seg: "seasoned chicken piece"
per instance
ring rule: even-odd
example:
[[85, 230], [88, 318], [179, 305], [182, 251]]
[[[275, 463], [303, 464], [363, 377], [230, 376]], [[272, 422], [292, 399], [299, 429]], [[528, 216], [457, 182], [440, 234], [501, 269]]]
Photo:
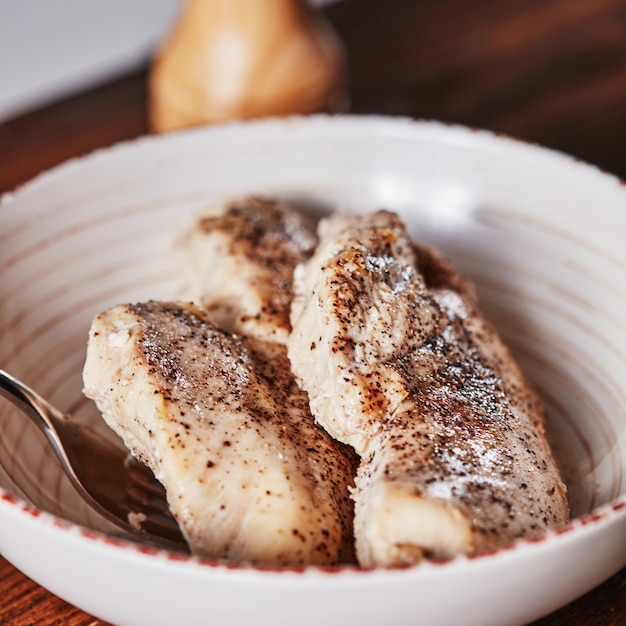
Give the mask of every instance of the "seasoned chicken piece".
[[296, 265], [310, 257], [316, 243], [313, 228], [305, 216], [285, 203], [261, 197], [247, 197], [204, 212], [197, 217], [180, 242], [179, 251], [187, 284], [179, 299], [193, 301], [209, 312], [219, 327], [270, 341], [285, 343], [290, 331], [289, 312], [293, 295], [292, 286], [293, 271]]
[[353, 446], [361, 458], [353, 495], [355, 502], [355, 537], [358, 560], [364, 566], [408, 564], [425, 557], [438, 559], [488, 550], [564, 522], [568, 516], [567, 493], [546, 441], [541, 404], [493, 328], [485, 320], [477, 308], [471, 287], [430, 249], [413, 246], [398, 216], [382, 211], [364, 217], [334, 216], [323, 221], [319, 228], [320, 243], [312, 259], [296, 269], [292, 317], [293, 331], [287, 345], [292, 367], [302, 387], [308, 392], [314, 416], [334, 437]]
[[128, 448], [150, 467], [166, 488], [168, 503], [194, 553], [213, 558], [267, 565], [331, 564], [353, 560], [352, 505], [348, 491], [354, 467], [340, 445], [312, 420], [306, 394], [298, 389], [290, 370], [285, 346], [233, 335], [215, 327], [197, 307], [188, 304], [150, 302], [116, 306], [93, 319], [84, 371], [84, 392], [95, 401], [108, 425], [120, 435]]

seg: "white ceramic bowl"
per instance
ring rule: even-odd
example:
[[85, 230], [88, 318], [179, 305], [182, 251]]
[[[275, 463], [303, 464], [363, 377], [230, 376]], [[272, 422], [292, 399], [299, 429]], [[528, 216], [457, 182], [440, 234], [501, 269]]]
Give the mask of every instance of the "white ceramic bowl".
[[117, 624], [332, 624], [521, 624], [542, 616], [584, 593], [626, 565], [626, 186], [619, 180], [561, 154], [466, 128], [388, 118], [319, 117], [227, 125], [129, 143], [65, 164], [4, 197], [0, 210], [0, 364], [81, 420], [97, 420], [92, 406], [81, 397], [81, 371], [89, 324], [95, 313], [117, 302], [172, 297], [179, 284], [169, 253], [184, 218], [205, 206], [248, 193], [262, 193], [291, 199], [307, 210], [323, 211], [336, 207], [364, 212], [382, 207], [400, 211], [416, 238], [437, 245], [476, 283], [482, 305], [543, 395], [548, 409], [550, 433], [568, 486], [575, 520], [562, 530], [490, 555], [388, 571], [313, 569], [302, 571], [262, 571], [142, 550], [87, 529], [93, 523], [76, 502], [36, 431], [4, 403], [0, 407], [0, 552], [20, 569], [51, 591], [98, 617]]

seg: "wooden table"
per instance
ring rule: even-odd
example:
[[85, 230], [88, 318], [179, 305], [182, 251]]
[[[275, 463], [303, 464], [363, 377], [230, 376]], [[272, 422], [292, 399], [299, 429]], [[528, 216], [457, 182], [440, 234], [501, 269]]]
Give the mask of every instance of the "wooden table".
[[[350, 69], [351, 111], [357, 113], [379, 113], [440, 120], [491, 129], [572, 154], [626, 179], [626, 1], [618, 0], [346, 0], [325, 9], [346, 45]], [[71, 157], [147, 133], [145, 69], [0, 124], [0, 192], [10, 190], [42, 170]], [[104, 624], [41, 589], [0, 557], [0, 623], [80, 626]], [[602, 626], [626, 624], [626, 568], [597, 589], [534, 625]]]

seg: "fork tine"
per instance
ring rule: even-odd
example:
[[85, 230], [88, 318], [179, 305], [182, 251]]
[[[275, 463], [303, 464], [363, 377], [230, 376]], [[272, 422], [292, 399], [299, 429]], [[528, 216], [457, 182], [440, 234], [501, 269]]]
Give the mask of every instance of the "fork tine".
[[189, 548], [168, 508], [164, 490], [147, 467], [137, 461], [128, 461], [128, 451], [99, 435], [94, 431], [74, 422], [31, 389], [0, 368], [0, 395], [11, 402], [43, 432], [76, 492], [91, 509], [116, 528], [111, 534], [167, 549], [189, 552]]

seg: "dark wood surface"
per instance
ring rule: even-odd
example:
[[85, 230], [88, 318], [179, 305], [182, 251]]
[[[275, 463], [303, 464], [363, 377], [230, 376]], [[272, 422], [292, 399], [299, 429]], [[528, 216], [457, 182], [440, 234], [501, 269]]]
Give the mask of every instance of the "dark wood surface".
[[[564, 151], [626, 179], [626, 0], [359, 0], [345, 0], [325, 10], [345, 43], [350, 70], [351, 112], [376, 113], [433, 119], [485, 128]], [[145, 69], [0, 124], [0, 192], [11, 190], [39, 172], [72, 157], [147, 133]], [[43, 590], [0, 557], [0, 623], [80, 626], [104, 624]], [[626, 624], [626, 569], [580, 599], [536, 623], [536, 625], [615, 626]]]

